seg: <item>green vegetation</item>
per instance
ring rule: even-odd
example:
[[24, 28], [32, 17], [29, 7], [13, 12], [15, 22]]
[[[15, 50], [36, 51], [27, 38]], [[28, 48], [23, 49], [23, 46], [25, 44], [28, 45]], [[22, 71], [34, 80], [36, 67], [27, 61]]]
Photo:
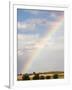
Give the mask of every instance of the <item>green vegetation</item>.
[[18, 81], [23, 80], [37, 80], [50, 79], [63, 79], [64, 77], [64, 72], [59, 71], [61, 72], [57, 71], [54, 71], [56, 72], [43, 72], [35, 73], [37, 72], [29, 73], [30, 74], [26, 73], [22, 74], [21, 73], [17, 75], [17, 80], [20, 80]]
[[45, 77], [44, 76], [40, 76], [39, 79], [45, 79]]
[[25, 80], [30, 80], [29, 76], [30, 75], [26, 73], [26, 74], [23, 75], [22, 79]]
[[58, 74], [54, 74], [53, 77], [53, 79], [58, 79]]
[[51, 76], [46, 76], [46, 79], [51, 79]]
[[39, 74], [35, 74], [33, 78], [33, 80], [38, 80], [39, 78]]

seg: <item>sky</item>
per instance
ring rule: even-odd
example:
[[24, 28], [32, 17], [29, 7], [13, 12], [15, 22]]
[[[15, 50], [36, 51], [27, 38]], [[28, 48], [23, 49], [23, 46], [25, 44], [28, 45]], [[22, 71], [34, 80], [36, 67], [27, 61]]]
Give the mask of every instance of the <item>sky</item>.
[[18, 8], [17, 11], [17, 71], [18, 75], [20, 73], [27, 73], [40, 72], [57, 71], [64, 71], [64, 11], [48, 10], [36, 10], [26, 9], [22, 9]]

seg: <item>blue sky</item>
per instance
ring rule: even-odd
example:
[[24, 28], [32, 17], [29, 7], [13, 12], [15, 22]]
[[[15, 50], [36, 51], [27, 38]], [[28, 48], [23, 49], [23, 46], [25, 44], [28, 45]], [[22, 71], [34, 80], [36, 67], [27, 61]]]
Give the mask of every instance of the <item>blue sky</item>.
[[56, 14], [58, 17], [64, 14], [63, 11], [59, 11], [53, 10], [54, 11], [50, 10], [33, 10], [29, 9], [31, 10], [23, 9], [17, 9], [17, 21], [24, 21], [28, 19], [35, 18], [42, 18], [47, 19], [51, 21], [56, 20], [58, 18], [54, 16], [53, 18], [51, 15], [52, 14]]
[[[18, 42], [18, 46], [17, 50], [18, 54], [17, 63], [18, 64], [17, 67], [17, 73], [26, 73], [22, 69], [27, 67], [24, 67], [32, 56], [32, 53], [39, 49], [40, 48], [44, 49], [39, 53], [36, 58], [33, 59], [35, 59], [30, 66], [30, 68], [26, 71], [29, 73], [31, 73], [35, 71], [37, 72], [52, 71], [58, 70], [59, 72], [59, 70], [63, 71], [64, 69], [64, 23], [63, 21], [64, 17], [64, 13], [63, 11], [47, 10], [35, 10], [19, 9], [18, 7], [17, 12], [17, 28]], [[59, 29], [56, 32], [55, 32], [50, 36], [49, 37], [49, 33], [51, 32], [52, 27], [56, 27]], [[53, 22], [56, 26], [57, 23], [61, 23], [62, 21], [62, 26], [61, 24], [59, 28], [58, 27], [53, 25]], [[44, 41], [46, 44], [45, 46], [42, 41], [45, 37], [47, 41], [46, 42]], [[46, 61], [43, 60], [47, 59], [46, 60]], [[38, 64], [41, 63], [41, 65]], [[50, 37], [50, 39], [48, 38]]]

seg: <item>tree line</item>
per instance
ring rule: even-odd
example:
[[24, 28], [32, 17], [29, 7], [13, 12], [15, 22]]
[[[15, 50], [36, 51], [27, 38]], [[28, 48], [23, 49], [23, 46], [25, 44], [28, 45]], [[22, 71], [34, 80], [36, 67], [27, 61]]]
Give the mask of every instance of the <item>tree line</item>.
[[[41, 75], [40, 77], [38, 73], [33, 72], [33, 76], [34, 75], [32, 79], [34, 80], [38, 80], [41, 79], [39, 80], [44, 79], [51, 79], [51, 75], [50, 77], [49, 75], [45, 77], [46, 76]], [[23, 73], [22, 80], [30, 80], [30, 77], [28, 73], [24, 74]], [[52, 77], [54, 78], [52, 79], [58, 79], [59, 78], [58, 74], [54, 74]]]

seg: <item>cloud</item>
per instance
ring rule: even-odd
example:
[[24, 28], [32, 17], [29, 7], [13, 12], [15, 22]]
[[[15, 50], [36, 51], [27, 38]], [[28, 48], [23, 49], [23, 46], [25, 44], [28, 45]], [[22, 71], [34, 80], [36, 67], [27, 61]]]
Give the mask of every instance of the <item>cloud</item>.
[[18, 41], [18, 46], [19, 50], [21, 48], [26, 48], [30, 47], [30, 48], [34, 47], [35, 44], [39, 39], [37, 35], [30, 35], [18, 34], [18, 39], [17, 37]]
[[35, 28], [35, 24], [22, 22], [17, 22], [17, 28], [21, 30], [28, 30], [26, 29], [30, 30], [28, 29], [33, 30]]
[[[51, 49], [51, 50], [54, 49], [54, 50], [57, 49], [63, 49], [64, 47], [63, 48], [64, 41], [63, 32], [63, 28], [62, 28], [59, 30], [54, 34], [50, 37], [48, 37], [49, 33], [48, 35], [49, 30], [48, 29], [46, 35], [42, 36], [44, 37], [39, 37], [39, 34], [33, 34], [35, 35], [31, 34], [18, 34], [18, 49], [28, 49], [26, 50], [31, 49], [33, 50], [41, 48], [46, 48], [44, 47]], [[33, 19], [31, 23], [36, 24], [40, 23], [38, 24], [44, 24], [44, 18], [42, 21], [43, 21], [43, 22], [40, 21], [42, 20], [39, 19]], [[55, 25], [61, 22], [55, 21], [57, 22], [53, 22], [52, 25]], [[46, 23], [48, 23], [47, 19], [46, 21], [45, 19]], [[28, 22], [29, 24], [29, 21]]]
[[21, 31], [22, 30], [23, 31], [24, 29], [24, 31], [28, 30], [31, 31], [35, 31], [38, 24], [39, 25], [45, 25], [47, 28], [49, 24], [50, 25], [51, 22], [47, 22], [49, 21], [45, 19], [41, 19], [35, 18], [37, 19], [32, 18], [34, 19], [28, 19], [25, 21], [18, 21], [17, 24], [17, 29]]
[[18, 34], [17, 36], [18, 40], [27, 40], [25, 41], [30, 40], [35, 40], [39, 38], [39, 35], [37, 33], [36, 35], [30, 34]]
[[24, 55], [23, 54], [22, 50], [18, 50], [17, 52], [18, 56]]
[[[56, 32], [52, 34], [50, 33], [51, 29], [54, 30], [53, 27], [56, 27], [60, 22], [63, 18], [63, 14], [60, 14], [60, 12], [52, 11], [41, 12], [37, 10], [36, 12], [34, 9], [34, 11], [29, 10], [28, 12], [28, 9], [25, 15], [29, 14], [29, 15], [32, 15], [30, 16], [25, 18], [21, 21], [21, 20], [17, 22], [17, 26], [18, 32], [17, 37], [18, 41], [17, 44], [18, 48], [17, 46], [18, 53], [17, 51], [18, 57], [18, 69], [21, 68], [19, 72], [24, 68], [24, 64], [25, 66], [27, 61], [28, 62], [29, 59], [36, 54], [35, 56], [38, 56], [33, 59], [35, 59], [35, 63], [34, 61], [31, 68], [30, 66], [30, 72], [36, 71], [55, 70], [63, 70], [64, 65], [63, 60], [64, 62], [64, 39], [63, 34], [64, 30], [62, 26], [62, 28], [58, 26], [59, 28]], [[44, 34], [41, 36], [40, 38], [40, 34]], [[35, 16], [33, 17], [32, 17], [33, 14]], [[41, 19], [40, 17], [41, 14]], [[44, 31], [43, 33], [41, 32]], [[63, 13], [62, 11], [61, 13]], [[28, 13], [32, 13], [30, 14]]]
[[57, 37], [52, 37], [51, 39], [47, 39], [49, 38], [47, 37], [40, 38], [40, 39], [33, 35], [28, 35], [18, 34], [18, 51], [19, 49], [18, 55], [20, 55], [24, 54], [25, 51], [27, 54], [31, 53], [35, 50], [37, 49], [38, 50], [39, 49], [46, 48], [46, 49], [51, 51], [54, 50], [63, 50], [64, 48], [64, 37], [60, 36], [62, 37], [55, 38]]
[[40, 13], [40, 11], [38, 10], [27, 10], [27, 12], [29, 12], [31, 14], [35, 15], [39, 15]]

